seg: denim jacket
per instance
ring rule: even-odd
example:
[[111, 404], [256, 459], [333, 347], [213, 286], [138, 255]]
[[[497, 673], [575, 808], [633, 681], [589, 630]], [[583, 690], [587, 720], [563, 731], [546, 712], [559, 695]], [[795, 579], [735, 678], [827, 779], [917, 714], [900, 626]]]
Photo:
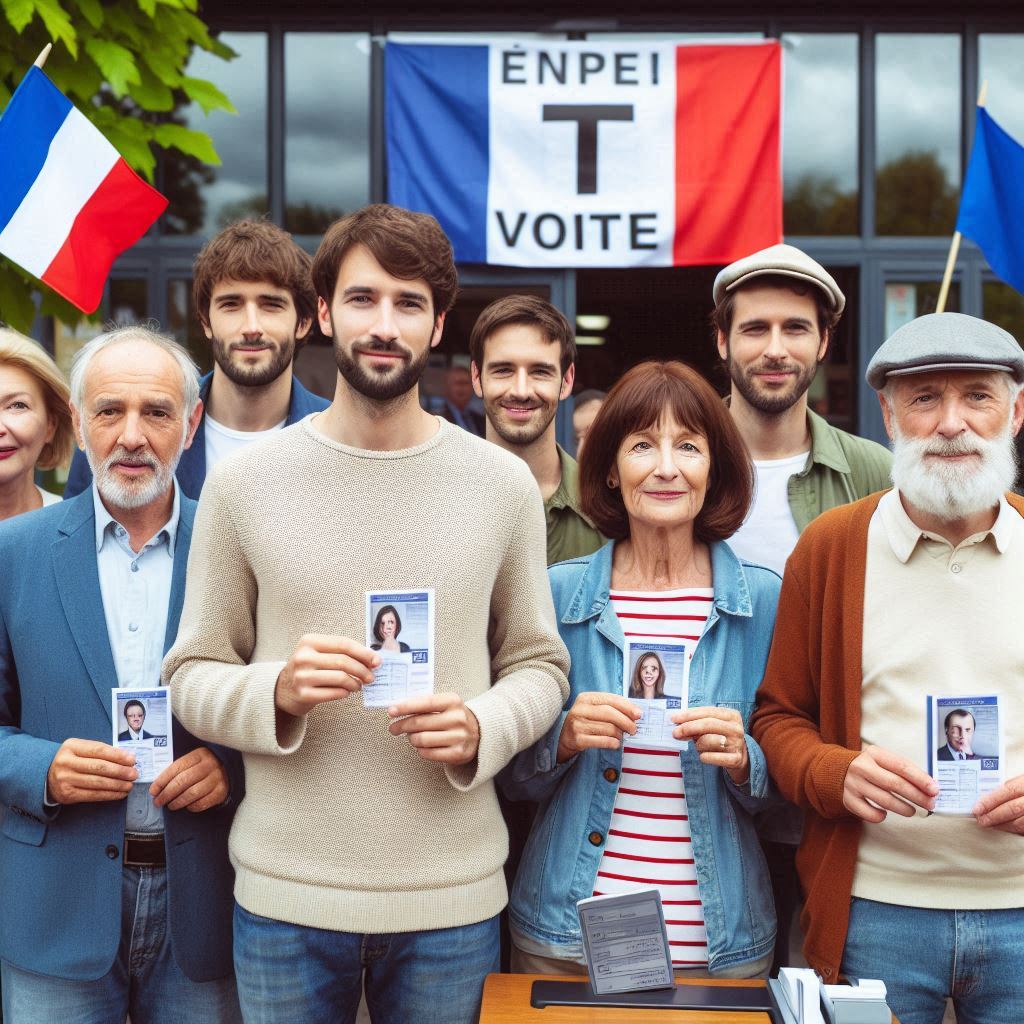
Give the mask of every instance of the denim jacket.
[[[538, 801], [539, 808], [514, 885], [509, 908], [512, 932], [533, 952], [562, 959], [580, 960], [583, 951], [575, 901], [592, 895], [620, 775], [622, 750], [587, 749], [559, 766], [557, 744], [568, 711], [581, 691], [622, 692], [624, 636], [609, 599], [613, 543], [609, 543], [589, 557], [556, 564], [548, 569], [561, 636], [571, 654], [570, 697], [552, 729], [534, 745], [518, 754], [504, 771], [501, 782], [510, 797]], [[750, 781], [738, 787], [720, 767], [702, 765], [692, 743], [680, 753], [696, 869], [706, 925], [711, 972], [759, 958], [773, 949], [776, 926], [770, 883], [750, 814], [780, 801], [767, 773], [764, 754], [748, 734]], [[780, 581], [774, 571], [739, 561], [725, 542], [712, 543], [713, 608], [690, 665], [689, 706], [734, 707], [748, 724], [772, 639]]]

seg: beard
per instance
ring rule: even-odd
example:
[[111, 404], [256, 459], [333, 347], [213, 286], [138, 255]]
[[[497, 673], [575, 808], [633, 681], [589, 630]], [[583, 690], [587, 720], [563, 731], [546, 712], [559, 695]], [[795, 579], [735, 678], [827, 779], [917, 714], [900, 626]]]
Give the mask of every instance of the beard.
[[499, 401], [490, 401], [484, 399], [486, 419], [505, 444], [523, 446], [532, 444], [543, 435], [556, 415], [558, 402], [542, 403], [533, 407], [539, 412], [538, 417], [530, 422], [521, 424], [511, 423], [504, 419], [504, 409]]
[[[914, 505], [926, 513], [946, 522], [959, 520], [994, 507], [1005, 493], [1013, 488], [1017, 473], [1017, 460], [1011, 423], [1007, 421], [1004, 431], [992, 439], [985, 439], [970, 431], [948, 440], [936, 437], [912, 438], [904, 436], [894, 426], [892, 478], [895, 488]], [[927, 457], [975, 454], [980, 457], [969, 463], [949, 463]]]
[[[806, 393], [816, 375], [818, 362], [807, 368], [798, 362], [787, 361], [775, 362], [761, 360], [743, 370], [727, 352], [727, 367], [731, 380], [743, 398], [753, 408], [764, 415], [778, 415], [788, 410]], [[786, 372], [794, 374], [788, 386], [783, 390], [766, 391], [756, 382], [755, 373]]]
[[[118, 509], [133, 510], [143, 507], [162, 497], [171, 486], [184, 443], [183, 438], [181, 447], [171, 462], [162, 464], [152, 453], [130, 453], [120, 444], [102, 461], [98, 460], [86, 440], [85, 451], [99, 495], [111, 506]], [[117, 463], [150, 466], [154, 471], [150, 476], [137, 479], [119, 477], [113, 466]]]
[[249, 366], [232, 360], [232, 352], [241, 342], [227, 342], [213, 335], [211, 339], [212, 354], [216, 363], [232, 383], [242, 387], [262, 388], [278, 379], [290, 366], [294, 357], [296, 342], [294, 337], [279, 344], [266, 340], [260, 343], [271, 351], [272, 357], [268, 363], [254, 366]]
[[428, 344], [419, 357], [415, 357], [410, 349], [396, 341], [384, 341], [372, 337], [354, 342], [362, 351], [398, 354], [404, 361], [396, 365], [376, 365], [365, 369], [335, 336], [333, 347], [336, 362], [341, 375], [351, 388], [364, 397], [376, 402], [390, 402], [408, 393], [417, 386], [426, 369], [431, 350]]

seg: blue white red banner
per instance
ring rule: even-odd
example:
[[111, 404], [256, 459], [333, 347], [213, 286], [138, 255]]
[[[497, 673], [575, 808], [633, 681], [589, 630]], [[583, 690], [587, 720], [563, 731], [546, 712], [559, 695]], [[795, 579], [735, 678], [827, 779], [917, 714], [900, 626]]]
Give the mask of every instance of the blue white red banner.
[[136, 242], [167, 207], [167, 199], [137, 176], [100, 132], [74, 107], [41, 70], [33, 66], [22, 81], [0, 119], [0, 252], [40, 279], [87, 314], [98, 308], [111, 264], [118, 255]]
[[623, 267], [726, 263], [783, 239], [780, 139], [781, 50], [777, 41], [732, 45], [691, 45], [599, 42], [595, 41], [482, 45], [386, 44], [386, 123], [389, 201], [435, 215], [452, 238], [459, 262], [531, 266]]

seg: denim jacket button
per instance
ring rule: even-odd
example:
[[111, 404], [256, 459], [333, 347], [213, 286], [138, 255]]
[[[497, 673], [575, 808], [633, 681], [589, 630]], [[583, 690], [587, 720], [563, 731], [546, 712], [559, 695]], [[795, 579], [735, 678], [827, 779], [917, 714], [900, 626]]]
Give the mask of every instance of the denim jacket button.
[[602, 844], [604, 838], [598, 831], [593, 831], [588, 835], [589, 842], [594, 846], [598, 846]]
[[617, 781], [619, 774], [616, 769], [609, 767], [604, 770], [603, 775], [604, 779], [610, 783]]

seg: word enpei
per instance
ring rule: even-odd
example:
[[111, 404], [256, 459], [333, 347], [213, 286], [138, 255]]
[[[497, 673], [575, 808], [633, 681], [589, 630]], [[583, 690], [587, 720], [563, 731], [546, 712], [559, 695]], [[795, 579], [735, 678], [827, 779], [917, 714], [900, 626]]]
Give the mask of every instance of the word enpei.
[[625, 240], [630, 250], [657, 250], [657, 241], [645, 240], [658, 234], [657, 212], [630, 213], [578, 213], [567, 217], [550, 211], [534, 215], [519, 211], [513, 220], [500, 210], [494, 212], [505, 246], [515, 248], [529, 219], [528, 230], [537, 246], [547, 250], [556, 250], [567, 246], [578, 251], [593, 250], [595, 239], [603, 251], [611, 249], [614, 240], [616, 248], [620, 248]]
[[530, 52], [514, 49], [501, 51], [501, 82], [508, 85], [587, 84], [594, 80], [621, 86], [659, 85], [660, 63], [660, 51], [654, 50], [643, 54], [633, 51], [606, 53], [585, 50], [552, 48]]

